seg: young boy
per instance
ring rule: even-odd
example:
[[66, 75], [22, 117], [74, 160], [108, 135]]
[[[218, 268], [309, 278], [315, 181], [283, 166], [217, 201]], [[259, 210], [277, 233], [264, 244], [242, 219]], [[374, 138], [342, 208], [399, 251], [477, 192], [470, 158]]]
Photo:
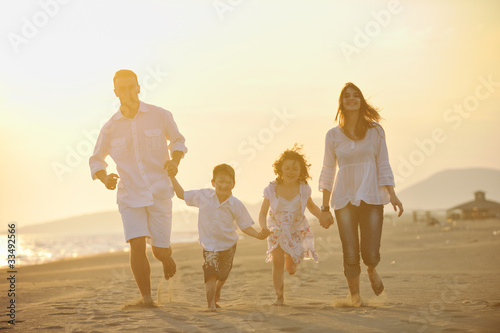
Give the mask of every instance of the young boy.
[[233, 168], [225, 163], [214, 167], [212, 183], [216, 190], [208, 189], [184, 191], [176, 179], [173, 173], [169, 173], [177, 197], [184, 200], [187, 205], [199, 208], [198, 226], [200, 244], [203, 248], [203, 254], [205, 261], [203, 265], [206, 295], [208, 306], [208, 311], [215, 312], [216, 308], [220, 307], [217, 303], [220, 299], [220, 292], [231, 270], [237, 242], [239, 237], [236, 231], [238, 227], [246, 234], [261, 240], [266, 239], [269, 234], [262, 231], [258, 232], [252, 227], [254, 223], [247, 210], [240, 200], [231, 195], [235, 184], [235, 172]]

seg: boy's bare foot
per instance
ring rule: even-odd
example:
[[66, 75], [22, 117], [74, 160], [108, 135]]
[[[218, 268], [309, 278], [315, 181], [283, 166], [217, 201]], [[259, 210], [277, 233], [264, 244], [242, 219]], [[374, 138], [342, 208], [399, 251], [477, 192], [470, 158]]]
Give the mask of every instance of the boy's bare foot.
[[284, 304], [284, 298], [282, 297], [278, 297], [272, 305], [275, 306], [283, 306]]
[[377, 296], [381, 294], [384, 290], [384, 286], [380, 277], [376, 271], [375, 268], [371, 269], [372, 268], [368, 268], [367, 270], [371, 284], [371, 286], [374, 292]]
[[171, 256], [166, 263], [161, 263], [163, 264], [164, 274], [165, 279], [167, 280], [175, 275], [176, 271], [176, 266], [175, 262]]

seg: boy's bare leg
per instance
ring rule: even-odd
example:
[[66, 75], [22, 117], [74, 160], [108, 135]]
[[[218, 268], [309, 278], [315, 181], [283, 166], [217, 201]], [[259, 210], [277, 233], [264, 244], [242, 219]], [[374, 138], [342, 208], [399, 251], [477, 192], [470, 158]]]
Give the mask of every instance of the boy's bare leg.
[[382, 281], [375, 268], [375, 266], [368, 266], [367, 269], [372, 288], [374, 292], [377, 296], [381, 294], [383, 292], [384, 288]]
[[155, 305], [151, 296], [151, 281], [150, 274], [151, 276], [150, 264], [146, 252], [146, 242], [145, 237], [139, 237], [130, 240], [131, 251], [130, 252], [130, 261], [131, 269], [137, 285], [140, 291], [144, 304], [144, 305], [153, 306]]
[[172, 257], [172, 247], [166, 248], [155, 247], [153, 246], [152, 248], [153, 256], [157, 259], [162, 262], [164, 272], [164, 276], [166, 280], [167, 280], [175, 275], [176, 271], [176, 265]]
[[215, 302], [216, 308], [220, 308], [220, 306], [216, 303], [220, 301], [221, 297], [221, 289], [225, 282], [226, 281], [217, 280], [216, 287], [215, 298]]
[[272, 274], [273, 278], [273, 282], [277, 298], [273, 305], [280, 306], [284, 304], [284, 267], [285, 263], [284, 252], [279, 245], [276, 249], [272, 251], [273, 261], [273, 269]]
[[215, 276], [210, 276], [205, 283], [206, 295], [208, 306], [208, 310], [206, 311], [212, 312], [216, 312], [215, 296], [216, 292], [216, 287], [217, 277]]
[[293, 260], [289, 254], [285, 253], [285, 263], [286, 269], [289, 274], [289, 275], [293, 275], [296, 273], [297, 269], [297, 265]]
[[347, 298], [348, 302], [350, 298], [350, 301], [354, 307], [359, 307], [361, 306], [361, 302], [359, 286], [360, 282], [360, 276], [358, 275], [357, 277], [351, 278], [346, 278], [347, 280], [348, 285], [349, 289], [349, 294]]

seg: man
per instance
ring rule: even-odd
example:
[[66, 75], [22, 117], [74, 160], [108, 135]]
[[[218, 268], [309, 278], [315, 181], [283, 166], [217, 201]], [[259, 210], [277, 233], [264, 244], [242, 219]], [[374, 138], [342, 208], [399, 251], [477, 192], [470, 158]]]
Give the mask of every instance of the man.
[[[144, 103], [139, 100], [140, 87], [135, 73], [129, 70], [119, 70], [114, 77], [114, 91], [120, 102], [120, 108], [102, 128], [96, 144], [94, 152], [89, 161], [93, 180], [98, 179], [110, 190], [115, 190], [118, 179], [117, 202], [122, 219], [126, 241], [130, 243], [130, 263], [132, 272], [142, 297], [138, 305], [155, 306], [151, 294], [151, 275], [150, 264], [146, 254], [146, 242], [152, 246], [153, 256], [162, 262], [165, 278], [168, 279], [175, 275], [176, 269], [170, 245], [173, 187], [167, 172], [176, 174], [181, 159], [187, 151], [184, 138], [179, 131], [171, 113], [159, 107]], [[117, 165], [118, 175], [106, 172], [107, 164], [104, 159], [109, 155]]]

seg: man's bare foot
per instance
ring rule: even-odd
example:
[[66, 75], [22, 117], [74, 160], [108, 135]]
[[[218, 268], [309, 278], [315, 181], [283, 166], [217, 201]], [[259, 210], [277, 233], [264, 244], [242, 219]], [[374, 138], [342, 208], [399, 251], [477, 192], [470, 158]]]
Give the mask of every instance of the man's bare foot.
[[174, 276], [176, 272], [176, 266], [175, 262], [171, 256], [166, 263], [163, 263], [164, 275], [165, 279], [167, 280]]
[[367, 270], [371, 284], [371, 286], [374, 292], [377, 296], [381, 294], [384, 290], [384, 286], [380, 277], [376, 271], [374, 267], [373, 269], [368, 268]]
[[282, 297], [278, 297], [272, 305], [275, 306], [283, 306], [284, 304], [284, 298]]
[[360, 294], [356, 294], [352, 295], [349, 293], [346, 299], [346, 302], [354, 307], [361, 307], [361, 299]]

